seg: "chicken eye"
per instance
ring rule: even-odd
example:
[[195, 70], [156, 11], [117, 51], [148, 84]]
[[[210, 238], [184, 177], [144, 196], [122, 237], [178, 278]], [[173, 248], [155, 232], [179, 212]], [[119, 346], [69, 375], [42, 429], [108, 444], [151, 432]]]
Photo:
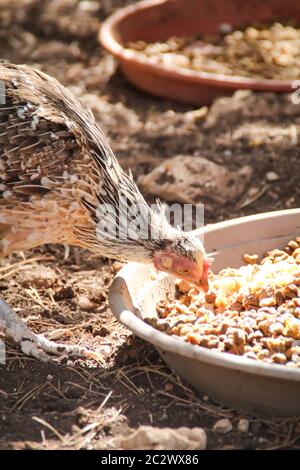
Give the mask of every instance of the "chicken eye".
[[186, 269], [180, 269], [179, 271], [178, 269], [178, 274], [181, 275], [185, 275], [189, 273], [190, 272]]

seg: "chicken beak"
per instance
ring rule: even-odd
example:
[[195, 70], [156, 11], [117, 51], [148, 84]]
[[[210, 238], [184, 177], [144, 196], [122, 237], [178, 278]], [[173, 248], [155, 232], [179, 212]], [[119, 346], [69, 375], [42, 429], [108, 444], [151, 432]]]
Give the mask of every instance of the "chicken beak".
[[207, 293], [209, 289], [209, 283], [207, 278], [205, 279], [202, 278], [199, 283], [198, 287], [205, 293]]
[[209, 289], [209, 281], [208, 276], [211, 265], [213, 261], [213, 259], [212, 258], [208, 258], [204, 261], [203, 266], [203, 270], [202, 275], [200, 279], [199, 283], [197, 283], [197, 287], [205, 293], [207, 293]]
[[200, 280], [193, 282], [193, 283], [197, 288], [205, 293], [207, 293], [209, 289], [208, 273], [207, 272], [203, 272], [201, 277]]

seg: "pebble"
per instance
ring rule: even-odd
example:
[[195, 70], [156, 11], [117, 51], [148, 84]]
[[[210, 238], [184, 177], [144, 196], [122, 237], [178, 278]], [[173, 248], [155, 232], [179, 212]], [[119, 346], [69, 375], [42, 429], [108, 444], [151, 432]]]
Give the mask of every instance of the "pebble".
[[280, 177], [279, 176], [276, 172], [270, 171], [271, 172], [267, 172], [266, 177], [267, 180], [271, 182], [273, 182], [279, 180]]
[[97, 2], [88, 0], [84, 0], [79, 3], [78, 8], [82, 11], [90, 13], [96, 13], [100, 9], [100, 5]]
[[232, 430], [233, 428], [231, 421], [227, 418], [223, 418], [225, 419], [221, 419], [216, 422], [213, 427], [213, 431], [217, 432], [221, 434], [226, 434]]
[[140, 427], [127, 436], [122, 439], [120, 443], [122, 449], [127, 450], [145, 450], [149, 449], [158, 450], [204, 450], [207, 446], [207, 437], [205, 431], [201, 428], [191, 428], [181, 427], [177, 429], [165, 428], [160, 428], [149, 426], [140, 426]]
[[51, 268], [43, 265], [32, 265], [30, 268], [23, 271], [20, 271], [19, 276], [19, 281], [23, 288], [24, 287], [48, 288], [53, 286], [58, 280], [58, 276], [55, 271]]
[[241, 432], [246, 433], [249, 431], [249, 427], [250, 425], [249, 420], [245, 419], [240, 419], [238, 423], [237, 429]]
[[87, 311], [92, 311], [99, 307], [99, 305], [94, 302], [91, 301], [88, 297], [84, 295], [80, 295], [77, 302], [78, 307], [82, 310]]

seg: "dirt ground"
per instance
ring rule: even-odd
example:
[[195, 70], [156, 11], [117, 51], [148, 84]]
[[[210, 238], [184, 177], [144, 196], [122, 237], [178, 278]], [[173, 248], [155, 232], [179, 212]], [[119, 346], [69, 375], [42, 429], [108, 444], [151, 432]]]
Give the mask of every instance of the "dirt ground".
[[[132, 335], [114, 319], [108, 307], [107, 295], [110, 284], [120, 265], [79, 249], [71, 249], [69, 255], [62, 246], [48, 246], [0, 260], [0, 293], [27, 322], [31, 329], [58, 341], [85, 345], [101, 353], [101, 361], [67, 359], [44, 364], [22, 354], [17, 346], [7, 340], [7, 362], [0, 371], [0, 448], [27, 449], [95, 449], [120, 448], [120, 438], [142, 424], [163, 427], [203, 427], [207, 433], [209, 449], [255, 449], [300, 448], [300, 421], [295, 418], [270, 420], [246, 415], [238, 411], [218, 406], [207, 397], [199, 397], [171, 371], [163, 363], [153, 348]], [[102, 50], [97, 41], [98, 28], [105, 17], [117, 8], [133, 2], [106, 0], [86, 3], [75, 0], [0, 0], [0, 56], [13, 62], [31, 64], [56, 77], [90, 106], [106, 133], [122, 165], [131, 168], [137, 179], [152, 170], [165, 159], [178, 155], [199, 155], [236, 172], [247, 164], [253, 169], [251, 181], [238, 199], [208, 213], [206, 223], [272, 210], [299, 207], [300, 199], [299, 146], [297, 136], [300, 130], [300, 106], [292, 103], [290, 95], [256, 94], [246, 91], [216, 101], [207, 112], [192, 114], [193, 107], [161, 100], [139, 92], [125, 81], [113, 59]], [[212, 430], [214, 423], [224, 417], [230, 419], [234, 429], [226, 434], [218, 434]], [[245, 434], [237, 430], [237, 423], [242, 416], [250, 421], [249, 431]], [[49, 267], [44, 281], [40, 270]], [[155, 195], [145, 194], [151, 201]]]

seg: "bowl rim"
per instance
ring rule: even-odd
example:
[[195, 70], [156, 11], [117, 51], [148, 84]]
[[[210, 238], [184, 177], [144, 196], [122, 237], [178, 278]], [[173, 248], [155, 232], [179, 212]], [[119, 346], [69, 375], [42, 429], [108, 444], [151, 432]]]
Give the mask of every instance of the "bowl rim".
[[183, 68], [168, 66], [164, 64], [157, 64], [153, 63], [146, 57], [133, 50], [127, 49], [114, 37], [113, 30], [118, 28], [118, 23], [127, 17], [137, 12], [156, 5], [162, 4], [170, 0], [144, 0], [132, 5], [122, 8], [114, 13], [105, 20], [101, 26], [99, 32], [99, 41], [106, 50], [116, 57], [123, 63], [130, 65], [138, 66], [146, 72], [154, 71], [157, 75], [161, 75], [178, 80], [185, 80], [189, 82], [200, 83], [217, 87], [221, 87], [231, 89], [243, 88], [270, 91], [292, 91], [296, 88], [293, 84], [294, 80], [285, 80], [258, 78], [244, 77], [236, 75], [227, 75], [214, 73], [195, 71], [187, 68]]
[[[152, 344], [160, 350], [178, 354], [185, 357], [216, 366], [229, 369], [234, 369], [246, 373], [284, 380], [296, 381], [300, 381], [300, 369], [293, 369], [285, 365], [265, 363], [241, 356], [237, 356], [217, 351], [212, 351], [206, 348], [196, 345], [189, 344], [178, 338], [166, 335], [146, 323], [134, 313], [133, 309], [138, 313], [138, 309], [134, 307], [130, 310], [131, 298], [125, 281], [142, 267], [140, 263], [130, 263], [121, 269], [114, 279], [109, 292], [109, 302], [111, 310], [117, 319], [132, 332]], [[229, 221], [209, 225], [200, 230], [204, 233], [208, 231], [239, 223], [244, 223], [282, 215], [298, 215], [300, 218], [300, 209], [291, 209], [287, 210], [275, 211], [233, 219]], [[167, 274], [159, 273], [160, 279], [168, 276]]]

